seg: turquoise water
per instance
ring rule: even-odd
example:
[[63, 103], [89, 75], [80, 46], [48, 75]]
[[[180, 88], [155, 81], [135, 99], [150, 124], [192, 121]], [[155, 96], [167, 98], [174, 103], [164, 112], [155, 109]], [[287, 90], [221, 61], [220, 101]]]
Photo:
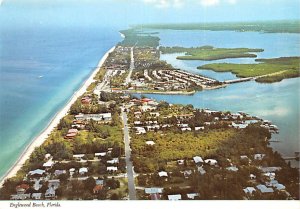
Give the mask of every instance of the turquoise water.
[[[270, 120], [279, 127], [280, 131], [279, 135], [273, 135], [273, 138], [281, 140], [281, 143], [271, 143], [272, 147], [284, 156], [293, 156], [294, 152], [299, 150], [299, 138], [300, 134], [299, 123], [300, 114], [299, 110], [300, 86], [300, 78], [288, 79], [278, 83], [268, 84], [260, 84], [253, 81], [233, 84], [221, 89], [202, 91], [190, 96], [182, 95], [146, 95], [159, 100], [165, 100], [172, 103], [177, 103], [192, 104], [196, 107], [204, 108], [208, 108], [216, 110], [243, 111]], [[285, 56], [300, 56], [300, 34], [270, 34], [254, 32], [240, 32], [222, 31], [218, 32], [204, 31], [186, 31], [160, 30], [161, 46], [173, 46], [175, 45], [189, 47], [193, 46], [212, 45], [216, 47], [239, 47], [262, 48], [266, 51], [257, 54], [259, 58], [267, 58]], [[161, 56], [162, 59], [175, 66], [194, 73], [201, 73], [220, 80], [225, 80], [235, 78], [234, 74], [228, 73], [219, 73], [207, 70], [197, 70], [196, 67], [203, 64], [210, 63], [206, 61], [190, 61], [176, 60], [176, 54], [166, 54]], [[246, 58], [241, 59], [228, 59], [211, 62], [253, 63], [255, 59]], [[292, 162], [294, 166], [299, 166], [299, 162]]]
[[103, 55], [120, 40], [118, 30], [111, 28], [90, 28], [86, 27], [76, 28], [60, 28], [42, 27], [17, 29], [16, 28], [1, 30], [0, 39], [1, 48], [0, 61], [0, 143], [1, 147], [0, 158], [0, 176], [2, 176], [13, 164], [31, 140], [41, 132], [47, 125], [51, 119], [64, 105], [88, 77]]

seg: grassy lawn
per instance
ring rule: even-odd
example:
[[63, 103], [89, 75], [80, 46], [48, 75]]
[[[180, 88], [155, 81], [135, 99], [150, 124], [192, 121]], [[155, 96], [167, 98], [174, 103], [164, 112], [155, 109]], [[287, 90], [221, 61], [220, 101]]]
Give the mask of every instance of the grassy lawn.
[[215, 48], [211, 46], [204, 46], [200, 47], [193, 48], [175, 47], [160, 47], [161, 52], [165, 54], [168, 53], [180, 53], [184, 52], [187, 53], [183, 56], [178, 56], [177, 59], [186, 60], [216, 60], [230, 58], [254, 57], [257, 57], [256, 52], [262, 52], [263, 50], [264, 49], [259, 49], [237, 48]]
[[255, 64], [243, 64], [221, 63], [208, 64], [198, 67], [198, 69], [209, 69], [218, 72], [231, 72], [235, 74], [239, 77], [253, 77], [266, 75], [271, 74], [271, 75], [257, 79], [258, 82], [273, 82], [280, 81], [285, 78], [299, 77], [300, 73], [300, 57], [281, 57], [283, 58], [265, 59], [256, 59], [256, 61], [261, 63]]

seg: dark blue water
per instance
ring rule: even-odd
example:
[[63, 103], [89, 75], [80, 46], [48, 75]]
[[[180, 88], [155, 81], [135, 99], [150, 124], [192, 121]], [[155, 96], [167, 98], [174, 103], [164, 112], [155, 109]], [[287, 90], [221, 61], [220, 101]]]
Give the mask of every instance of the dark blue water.
[[0, 158], [0, 177], [4, 174], [16, 160], [20, 154], [33, 138], [39, 134], [47, 125], [56, 112], [62, 108], [72, 95], [82, 84], [88, 77], [106, 51], [116, 44], [120, 39], [117, 29], [107, 28], [90, 28], [86, 27], [74, 28], [54, 28], [48, 27], [26, 28], [12, 28], [1, 29], [0, 40], [0, 122], [0, 143], [1, 147]]

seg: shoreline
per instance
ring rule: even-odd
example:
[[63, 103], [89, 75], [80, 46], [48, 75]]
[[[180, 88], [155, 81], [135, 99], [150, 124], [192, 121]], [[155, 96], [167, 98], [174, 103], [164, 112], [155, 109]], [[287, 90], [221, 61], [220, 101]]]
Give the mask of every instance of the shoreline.
[[76, 92], [74, 92], [74, 93], [68, 101], [53, 117], [48, 124], [37, 136], [33, 138], [29, 144], [27, 145], [25, 149], [20, 155], [16, 161], [4, 175], [0, 177], [0, 189], [7, 178], [8, 179], [14, 177], [17, 173], [19, 171], [30, 156], [34, 150], [35, 148], [40, 146], [45, 142], [49, 135], [58, 124], [63, 117], [67, 114], [72, 104], [82, 95], [86, 92], [87, 88], [90, 84], [94, 82], [94, 78], [107, 58], [109, 54], [110, 53], [114, 50], [116, 46], [114, 46], [108, 50], [103, 56], [98, 63], [97, 66], [87, 79], [86, 79]]

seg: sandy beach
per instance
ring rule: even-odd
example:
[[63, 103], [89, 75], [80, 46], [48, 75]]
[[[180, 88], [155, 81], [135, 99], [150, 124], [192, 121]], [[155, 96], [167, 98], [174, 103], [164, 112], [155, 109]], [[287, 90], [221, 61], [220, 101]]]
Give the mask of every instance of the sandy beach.
[[108, 56], [110, 52], [112, 52], [115, 48], [115, 46], [106, 52], [106, 53], [101, 59], [95, 69], [89, 77], [83, 84], [72, 96], [65, 106], [59, 111], [56, 114], [45, 129], [36, 137], [33, 139], [31, 143], [27, 146], [13, 166], [1, 177], [0, 187], [1, 187], [6, 179], [10, 178], [15, 176], [18, 171], [23, 165], [30, 156], [32, 152], [33, 152], [35, 148], [41, 146], [47, 138], [48, 136], [51, 132], [58, 124], [61, 119], [62, 118], [67, 114], [71, 106], [78, 98], [79, 97], [85, 93], [87, 88], [90, 84], [94, 82], [94, 78], [97, 73], [98, 72]]

